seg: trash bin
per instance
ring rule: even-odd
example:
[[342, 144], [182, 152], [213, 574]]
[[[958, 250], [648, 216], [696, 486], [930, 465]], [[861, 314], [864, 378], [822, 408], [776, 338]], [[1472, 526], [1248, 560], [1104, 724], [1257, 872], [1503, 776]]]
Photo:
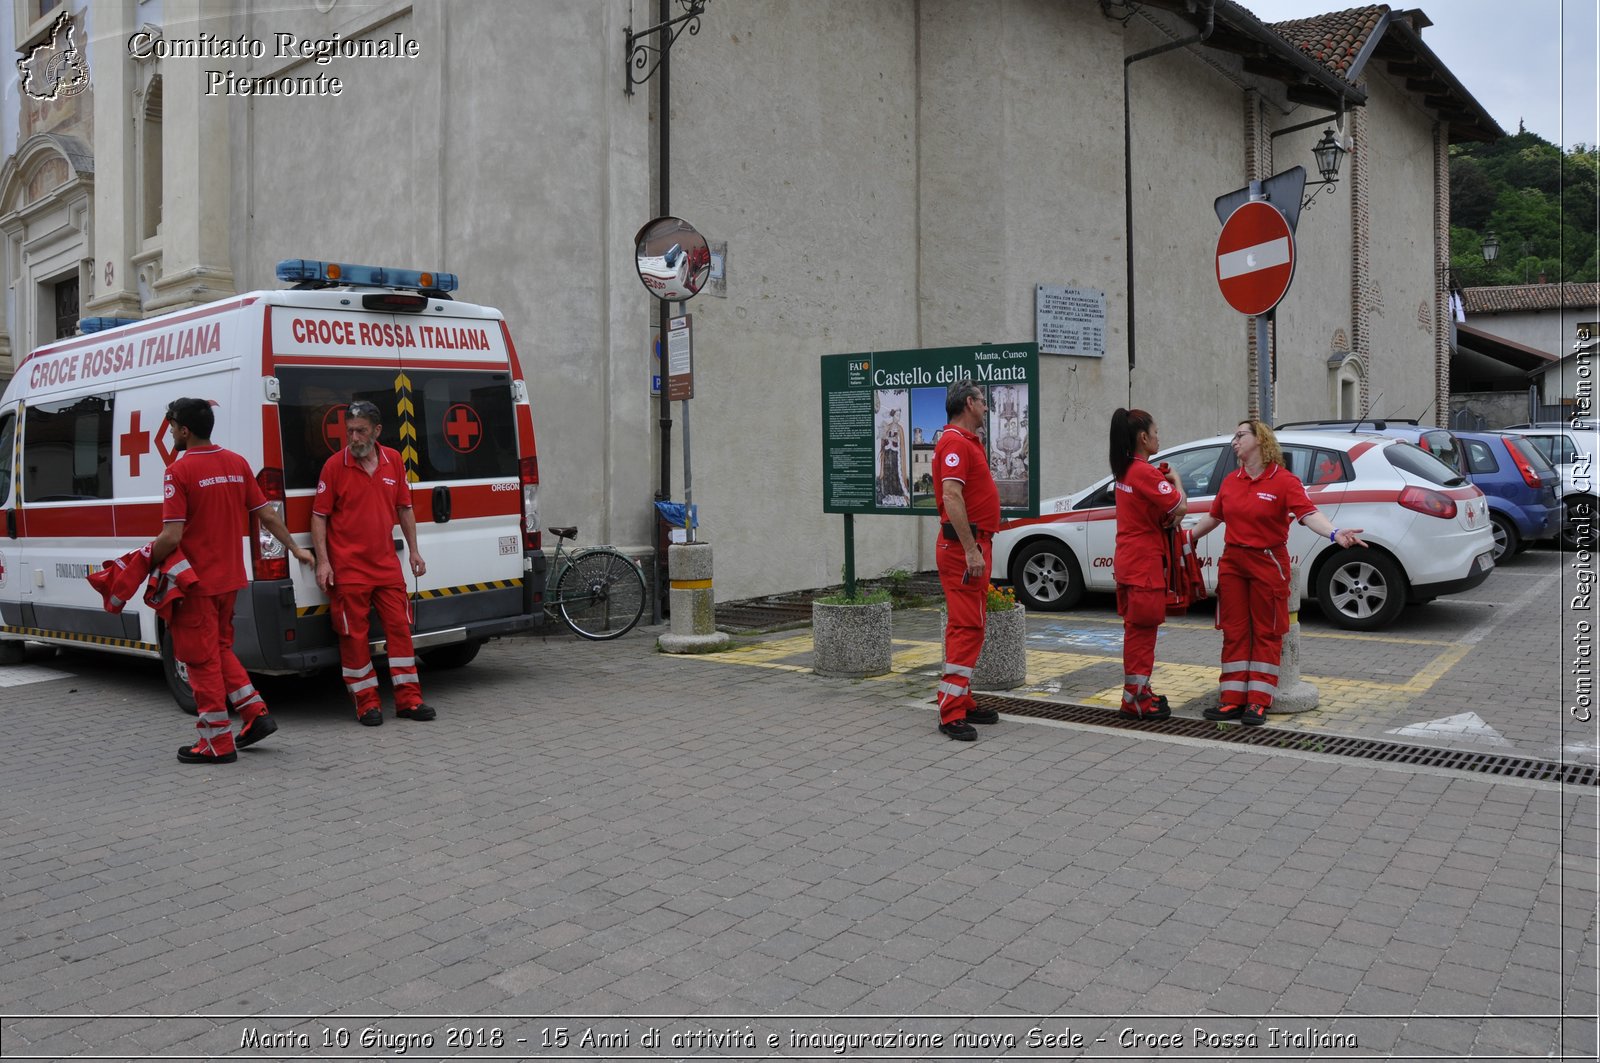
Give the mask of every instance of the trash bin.
[[655, 555], [654, 592], [654, 623], [669, 615], [668, 548], [671, 544], [684, 542], [686, 537], [685, 526], [686, 509], [693, 510], [688, 514], [694, 525], [698, 529], [697, 507], [688, 507], [682, 502], [660, 501], [654, 503], [656, 511], [657, 535]]

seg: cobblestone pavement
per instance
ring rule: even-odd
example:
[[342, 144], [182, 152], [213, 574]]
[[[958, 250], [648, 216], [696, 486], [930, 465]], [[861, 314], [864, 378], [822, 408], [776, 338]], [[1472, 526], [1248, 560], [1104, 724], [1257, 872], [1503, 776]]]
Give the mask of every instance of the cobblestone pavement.
[[[333, 677], [265, 685], [282, 730], [226, 767], [182, 766], [172, 753], [192, 732], [151, 664], [77, 653], [8, 670], [0, 704], [7, 741], [0, 753], [0, 1047], [4, 1058], [796, 1058], [1595, 1058], [1597, 801], [1594, 790], [1009, 718], [969, 745], [942, 739], [921, 672], [858, 683], [740, 662], [777, 639], [708, 658], [666, 658], [644, 630], [609, 645], [558, 638], [495, 642], [467, 669], [423, 675], [438, 721], [358, 727]], [[1457, 693], [1508, 680], [1516, 664], [1470, 671], [1490, 636], [1465, 644], [1441, 634], [1447, 610], [1537, 614], [1536, 602], [1485, 597], [1494, 581], [1461, 603], [1435, 603], [1354, 664], [1342, 639], [1308, 639], [1306, 674], [1405, 685], [1424, 667], [1395, 648], [1404, 637], [1473, 647], [1429, 684], [1396, 698], [1375, 726], [1468, 710], [1510, 732], [1516, 706]], [[1202, 625], [1164, 633], [1161, 652], [1216, 638]]]

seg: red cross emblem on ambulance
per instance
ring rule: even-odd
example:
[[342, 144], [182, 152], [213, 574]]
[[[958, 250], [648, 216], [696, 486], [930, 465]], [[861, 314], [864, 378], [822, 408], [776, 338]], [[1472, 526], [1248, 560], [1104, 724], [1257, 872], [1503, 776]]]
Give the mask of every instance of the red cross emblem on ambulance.
[[464, 404], [454, 404], [445, 413], [444, 433], [447, 444], [459, 453], [469, 453], [476, 449], [483, 437], [483, 427], [479, 416], [471, 406]]

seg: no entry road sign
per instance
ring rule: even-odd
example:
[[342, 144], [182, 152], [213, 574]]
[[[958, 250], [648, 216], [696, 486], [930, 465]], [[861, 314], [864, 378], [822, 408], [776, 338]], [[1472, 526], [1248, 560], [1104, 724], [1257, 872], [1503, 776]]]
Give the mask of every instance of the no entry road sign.
[[1295, 252], [1292, 231], [1282, 213], [1265, 201], [1250, 201], [1239, 206], [1225, 222], [1217, 244], [1216, 269], [1219, 289], [1230, 306], [1245, 315], [1262, 315], [1272, 310], [1287, 292], [1294, 272]]

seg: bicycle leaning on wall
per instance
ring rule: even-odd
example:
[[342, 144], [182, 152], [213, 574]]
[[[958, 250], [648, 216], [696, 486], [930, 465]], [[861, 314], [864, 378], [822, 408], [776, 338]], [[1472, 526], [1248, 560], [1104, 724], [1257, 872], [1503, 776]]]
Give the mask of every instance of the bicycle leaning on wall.
[[547, 615], [558, 618], [579, 637], [597, 641], [616, 639], [633, 628], [642, 616], [646, 592], [645, 581], [638, 565], [621, 551], [609, 546], [596, 546], [565, 552], [564, 541], [577, 535], [577, 527], [546, 528], [557, 540], [555, 555], [549, 568], [544, 605]]

